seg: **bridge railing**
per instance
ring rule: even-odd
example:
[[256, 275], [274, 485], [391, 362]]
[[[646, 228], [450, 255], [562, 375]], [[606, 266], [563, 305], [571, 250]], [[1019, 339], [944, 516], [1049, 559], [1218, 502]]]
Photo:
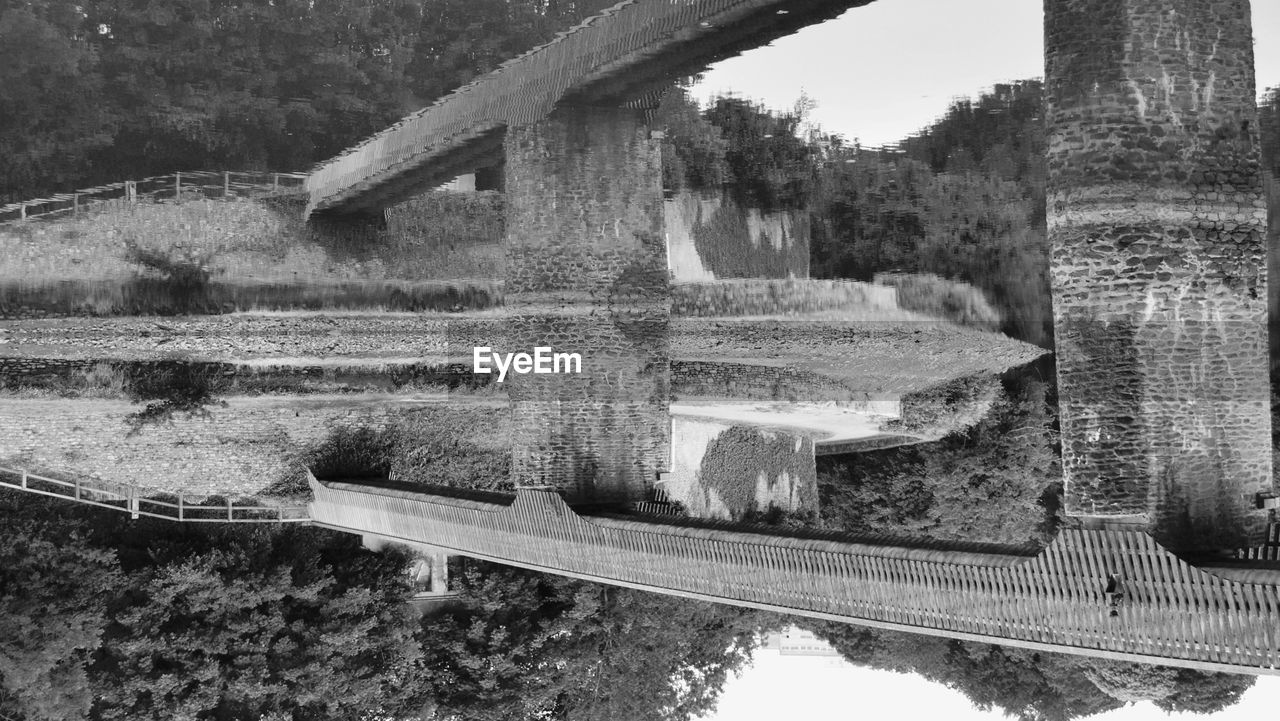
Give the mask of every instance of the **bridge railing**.
[[178, 201], [185, 199], [213, 199], [243, 197], [267, 197], [301, 192], [307, 175], [303, 173], [286, 173], [222, 171], [184, 171], [170, 174], [108, 184], [0, 206], [0, 225], [22, 222], [37, 219], [52, 219], [74, 215], [107, 205], [126, 205], [139, 202]]
[[89, 505], [128, 513], [134, 518], [145, 517], [192, 523], [293, 523], [310, 521], [309, 508], [303, 504], [276, 506], [259, 506], [236, 503], [229, 499], [216, 504], [193, 500], [184, 494], [168, 497], [174, 500], [145, 497], [144, 491], [136, 486], [76, 476], [73, 480], [57, 479], [36, 474], [25, 469], [0, 467], [0, 486], [33, 494], [73, 501]]

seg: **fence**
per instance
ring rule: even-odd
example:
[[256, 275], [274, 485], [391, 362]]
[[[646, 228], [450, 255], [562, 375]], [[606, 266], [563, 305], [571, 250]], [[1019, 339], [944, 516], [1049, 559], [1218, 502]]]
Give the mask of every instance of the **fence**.
[[307, 175], [302, 173], [239, 172], [227, 171], [185, 171], [137, 180], [124, 181], [0, 206], [0, 224], [12, 223], [35, 219], [47, 219], [78, 214], [106, 204], [132, 204], [140, 200], [155, 201], [200, 198], [265, 197], [301, 192]]
[[181, 493], [172, 501], [143, 497], [137, 487], [78, 477], [71, 481], [51, 478], [35, 474], [23, 469], [0, 467], [0, 487], [56, 498], [71, 500], [90, 505], [129, 513], [133, 518], [148, 517], [182, 522], [221, 523], [277, 523], [310, 522], [310, 514], [307, 505], [275, 506], [256, 506], [237, 504], [228, 499], [215, 505], [190, 501]]

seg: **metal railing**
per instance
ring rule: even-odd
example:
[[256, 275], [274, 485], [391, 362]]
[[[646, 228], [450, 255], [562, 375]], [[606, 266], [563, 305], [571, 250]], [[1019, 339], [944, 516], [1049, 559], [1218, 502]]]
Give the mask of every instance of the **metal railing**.
[[129, 180], [36, 199], [25, 200], [0, 206], [0, 225], [39, 219], [51, 219], [84, 212], [107, 205], [126, 205], [139, 202], [178, 201], [185, 199], [211, 199], [243, 197], [267, 197], [301, 192], [307, 175], [303, 173], [287, 173], [220, 171], [185, 171], [137, 180]]
[[176, 494], [176, 501], [145, 497], [142, 490], [132, 485], [79, 477], [69, 481], [35, 474], [25, 469], [0, 467], [0, 487], [66, 500], [128, 513], [134, 518], [145, 517], [184, 522], [207, 523], [293, 523], [310, 521], [310, 513], [307, 505], [263, 506], [236, 504], [229, 498], [215, 505], [191, 500], [184, 494]]

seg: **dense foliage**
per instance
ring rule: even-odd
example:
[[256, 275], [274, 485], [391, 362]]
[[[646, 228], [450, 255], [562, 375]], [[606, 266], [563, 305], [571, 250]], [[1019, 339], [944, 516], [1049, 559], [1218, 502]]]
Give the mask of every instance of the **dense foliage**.
[[510, 477], [510, 449], [477, 443], [472, 424], [483, 422], [475, 413], [443, 411], [427, 412], [399, 414], [395, 422], [385, 427], [336, 427], [320, 442], [305, 452], [298, 462], [322, 478], [380, 477], [413, 484], [487, 490], [512, 491], [514, 487]]
[[475, 564], [462, 581], [463, 593], [474, 602], [426, 620], [423, 627], [426, 643], [426, 681], [442, 718], [453, 714], [478, 721], [520, 721], [531, 718], [688, 721], [714, 709], [722, 684], [748, 662], [762, 626], [780, 623], [778, 619], [741, 609], [604, 586], [508, 568]]
[[673, 190], [686, 187], [703, 191], [726, 191], [739, 205], [769, 211], [788, 209], [808, 209], [813, 195], [819, 147], [799, 135], [803, 115], [799, 112], [774, 112], [757, 103], [739, 97], [719, 96], [704, 108], [690, 98], [682, 87], [674, 87], [664, 97], [654, 121], [665, 128], [666, 138], [663, 150], [664, 186]]
[[759, 629], [780, 621], [751, 611], [632, 591], [486, 564], [471, 564], [460, 582], [461, 603], [439, 615], [419, 619], [408, 606], [407, 556], [394, 548], [377, 554], [359, 548], [358, 538], [311, 528], [184, 527], [161, 521], [136, 521], [63, 503], [3, 493], [0, 504], [0, 715], [13, 720], [126, 719], [260, 719], [303, 721], [381, 717], [408, 718], [435, 707], [442, 717], [512, 721], [531, 718], [687, 721], [713, 708], [723, 683], [749, 661]]
[[421, 657], [412, 615], [404, 602], [408, 587], [403, 555], [362, 552], [354, 538], [308, 528], [183, 527], [159, 521], [128, 522], [124, 517], [7, 493], [0, 497], [0, 564], [5, 612], [0, 618], [0, 707], [13, 719], [151, 719], [192, 718], [347, 719], [394, 705], [395, 690]]
[[191, 169], [300, 170], [379, 130], [407, 112], [429, 102], [611, 4], [614, 0], [352, 0], [227, 2], [206, 0], [182, 3], [35, 0], [0, 4], [0, 169], [0, 201], [18, 200], [95, 184]]
[[[935, 442], [819, 459], [820, 510], [824, 527], [848, 530], [1005, 543], [1046, 542], [1056, 530], [1057, 498], [1061, 488], [1061, 475], [1056, 456], [1056, 418], [1051, 408], [1050, 386], [1026, 371], [1012, 375], [999, 387], [991, 411], [971, 426]], [[972, 392], [965, 385], [955, 390], [957, 394]]]
[[893, 150], [869, 150], [830, 141], [813, 202], [814, 223], [811, 271], [814, 276], [869, 280], [878, 272], [932, 273], [948, 279], [967, 282], [983, 290], [1003, 317], [1002, 331], [1042, 347], [1052, 347], [1045, 208], [1044, 132], [1041, 122], [1041, 84], [1035, 80], [997, 87], [976, 101], [957, 101], [942, 119]]

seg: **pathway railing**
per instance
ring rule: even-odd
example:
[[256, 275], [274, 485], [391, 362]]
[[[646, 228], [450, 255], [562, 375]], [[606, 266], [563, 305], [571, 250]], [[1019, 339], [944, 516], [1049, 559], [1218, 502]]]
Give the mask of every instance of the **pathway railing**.
[[186, 199], [214, 199], [244, 197], [267, 197], [301, 192], [307, 175], [303, 173], [286, 173], [222, 171], [185, 171], [137, 180], [129, 180], [0, 206], [0, 225], [36, 219], [50, 219], [73, 215], [106, 205], [126, 205], [139, 202], [172, 201]]
[[215, 505], [189, 499], [185, 494], [177, 494], [173, 501], [146, 497], [143, 490], [133, 485], [114, 483], [97, 479], [77, 477], [73, 480], [56, 479], [36, 474], [24, 469], [0, 467], [0, 487], [67, 500], [128, 513], [134, 518], [145, 517], [192, 523], [290, 523], [311, 521], [307, 505], [262, 506], [238, 504], [229, 499]]

